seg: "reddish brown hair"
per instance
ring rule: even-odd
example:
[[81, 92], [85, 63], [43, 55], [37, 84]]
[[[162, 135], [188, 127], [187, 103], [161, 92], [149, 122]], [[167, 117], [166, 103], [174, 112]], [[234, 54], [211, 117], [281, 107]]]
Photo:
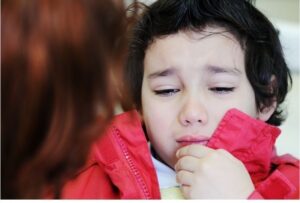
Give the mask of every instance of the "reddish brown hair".
[[123, 7], [110, 0], [9, 0], [2, 1], [1, 60], [2, 72], [1, 76], [2, 96], [1, 128], [2, 180], [2, 198], [39, 198], [43, 196], [46, 188], [51, 190], [58, 198], [60, 189], [65, 180], [72, 177], [80, 167], [82, 167], [88, 154], [91, 144], [100, 134], [113, 112], [115, 93], [113, 85], [110, 81], [111, 71], [116, 78], [118, 72], [115, 67], [120, 67], [123, 61], [126, 42], [124, 35], [125, 29], [125, 15]]

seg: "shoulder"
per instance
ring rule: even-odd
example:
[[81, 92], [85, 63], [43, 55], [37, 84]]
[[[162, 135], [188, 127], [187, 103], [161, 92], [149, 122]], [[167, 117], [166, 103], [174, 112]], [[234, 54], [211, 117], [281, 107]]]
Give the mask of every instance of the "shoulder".
[[104, 132], [102, 136], [95, 142], [92, 150], [94, 155], [96, 155], [98, 160], [100, 153], [105, 154], [105, 158], [112, 156], [121, 149], [125, 147], [130, 151], [134, 150], [135, 148], [140, 146], [148, 148], [147, 145], [147, 141], [142, 127], [142, 123], [139, 115], [137, 111], [129, 111], [115, 116]]
[[277, 165], [275, 173], [277, 170], [281, 175], [285, 177], [287, 182], [290, 183], [291, 187], [294, 187], [299, 199], [299, 173], [300, 175], [299, 167], [299, 163], [300, 163], [299, 159], [296, 158], [289, 154], [285, 154], [285, 155], [275, 157], [272, 161], [273, 164]]
[[61, 195], [63, 199], [86, 199], [107, 198], [118, 198], [118, 193], [114, 192], [109, 179], [109, 176], [105, 173], [104, 168], [97, 164], [88, 163], [84, 169], [79, 172], [75, 178], [67, 182], [63, 187]]
[[256, 190], [266, 199], [299, 199], [299, 159], [296, 158], [286, 153], [285, 155], [273, 157], [272, 161], [273, 169], [272, 173], [263, 181], [257, 185]]
[[[93, 145], [85, 167], [80, 170], [75, 179], [67, 183], [64, 188], [63, 193], [63, 198], [121, 198], [121, 193], [114, 190], [117, 186], [124, 196], [128, 195], [128, 191], [133, 191], [125, 188], [129, 182], [133, 187], [135, 180], [132, 178], [130, 169], [128, 166], [128, 156], [137, 169], [143, 176], [151, 167], [151, 160], [146, 138], [143, 132], [141, 121], [137, 112], [135, 111], [131, 111], [115, 116], [114, 118], [105, 131]], [[151, 181], [147, 181], [149, 186]], [[145, 165], [145, 169], [141, 167]]]
[[272, 159], [272, 164], [275, 165], [276, 170], [274, 171], [278, 171], [290, 181], [299, 188], [299, 159], [296, 158], [289, 154], [284, 154], [286, 155], [277, 156]]
[[290, 154], [283, 154], [285, 155], [277, 156], [273, 157], [272, 159], [272, 163], [279, 166], [285, 165], [289, 165], [293, 166], [297, 168], [299, 168], [299, 159], [295, 157]]

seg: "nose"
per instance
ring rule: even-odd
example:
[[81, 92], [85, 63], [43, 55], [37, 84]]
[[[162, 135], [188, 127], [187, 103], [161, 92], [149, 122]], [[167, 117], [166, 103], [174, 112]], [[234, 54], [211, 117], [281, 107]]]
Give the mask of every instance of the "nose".
[[179, 116], [180, 123], [184, 126], [202, 125], [206, 124], [208, 119], [207, 112], [205, 107], [202, 102], [198, 99], [192, 98], [188, 98], [184, 103], [182, 106]]

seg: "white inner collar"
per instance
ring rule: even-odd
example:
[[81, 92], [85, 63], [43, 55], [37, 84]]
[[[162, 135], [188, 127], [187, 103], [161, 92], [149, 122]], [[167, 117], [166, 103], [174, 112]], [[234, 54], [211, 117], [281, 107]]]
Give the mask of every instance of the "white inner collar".
[[[159, 188], [162, 189], [179, 186], [179, 185], [176, 181], [176, 175], [175, 171], [165, 164], [153, 157], [152, 153], [151, 156], [157, 175], [159, 184]], [[150, 148], [150, 145], [149, 146]]]

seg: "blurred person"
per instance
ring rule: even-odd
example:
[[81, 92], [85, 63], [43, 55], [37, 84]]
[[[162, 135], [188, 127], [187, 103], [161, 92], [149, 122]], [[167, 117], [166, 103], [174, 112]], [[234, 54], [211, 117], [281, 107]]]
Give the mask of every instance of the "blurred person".
[[125, 13], [122, 1], [100, 0], [8, 0], [1, 3], [2, 20], [1, 41], [1, 72], [2, 99], [1, 108], [1, 149], [2, 163], [1, 197], [5, 199], [12, 198], [40, 198], [44, 197], [61, 198], [61, 188], [67, 180], [73, 178], [77, 171], [85, 164], [91, 145], [99, 136], [112, 116], [117, 95], [116, 86], [111, 77], [117, 82], [120, 75], [126, 48], [126, 38], [124, 34], [126, 30]]

